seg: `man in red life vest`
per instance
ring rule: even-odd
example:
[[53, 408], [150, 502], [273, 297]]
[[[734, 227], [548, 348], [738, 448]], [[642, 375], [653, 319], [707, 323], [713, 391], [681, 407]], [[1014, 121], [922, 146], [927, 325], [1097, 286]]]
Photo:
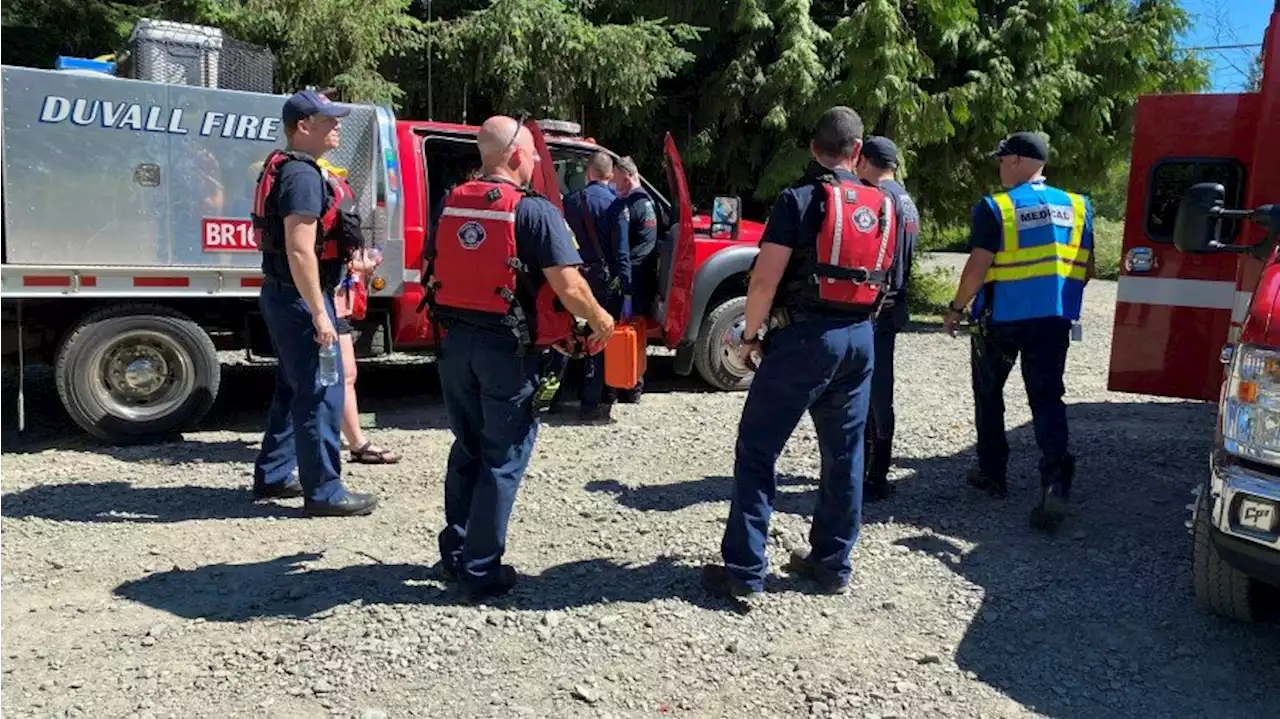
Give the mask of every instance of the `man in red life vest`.
[[454, 437], [445, 477], [445, 527], [439, 535], [442, 575], [460, 581], [472, 600], [507, 592], [517, 580], [515, 569], [502, 563], [509, 516], [536, 438], [538, 424], [533, 405], [543, 350], [572, 340], [573, 315], [586, 318], [591, 330], [588, 347], [598, 352], [612, 335], [615, 320], [599, 305], [578, 268], [582, 261], [563, 216], [551, 202], [527, 189], [539, 157], [530, 131], [508, 116], [494, 116], [482, 123], [478, 136], [483, 175], [449, 191], [425, 252], [429, 308], [433, 319], [443, 328], [439, 368], [447, 415]]
[[860, 183], [852, 170], [861, 150], [863, 123], [853, 109], [837, 106], [823, 113], [809, 146], [815, 161], [800, 182], [781, 194], [773, 207], [749, 281], [743, 338], [739, 350], [745, 362], [758, 367], [742, 413], [735, 452], [734, 483], [730, 512], [721, 548], [724, 564], [708, 564], [703, 571], [703, 583], [714, 594], [745, 599], [763, 592], [767, 563], [765, 550], [776, 485], [775, 463], [805, 411], [812, 415], [821, 454], [820, 486], [810, 534], [811, 552], [792, 552], [787, 571], [814, 580], [824, 593], [844, 593], [851, 579], [850, 555], [860, 528], [864, 463], [864, 436], [874, 358], [873, 320], [880, 307], [896, 253], [892, 203], [880, 189]]
[[[330, 385], [321, 384], [318, 345], [333, 345], [336, 341], [333, 293], [350, 248], [359, 244], [358, 221], [350, 211], [351, 190], [342, 179], [326, 175], [316, 160], [338, 146], [340, 119], [351, 111], [314, 91], [300, 91], [288, 99], [281, 111], [288, 151], [270, 154], [255, 190], [253, 214], [257, 243], [262, 251], [264, 280], [258, 303], [278, 358], [276, 385], [260, 453], [254, 465], [254, 499], [304, 497], [305, 515], [347, 516], [369, 514], [377, 504], [376, 496], [346, 491], [341, 480], [340, 427], [344, 396], [340, 365], [338, 381]], [[296, 465], [299, 479], [290, 477]]]

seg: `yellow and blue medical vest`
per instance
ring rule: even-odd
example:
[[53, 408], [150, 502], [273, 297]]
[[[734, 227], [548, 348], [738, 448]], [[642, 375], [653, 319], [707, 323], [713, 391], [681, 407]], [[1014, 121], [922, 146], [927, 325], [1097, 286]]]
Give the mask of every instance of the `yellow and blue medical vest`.
[[[1080, 316], [1087, 266], [1093, 247], [1091, 204], [1085, 196], [1033, 182], [984, 198], [1002, 227], [1002, 243], [986, 276], [987, 295], [991, 303], [991, 322], [1004, 322], [1047, 317], [1062, 317], [1076, 321]], [[984, 303], [981, 298], [974, 308], [980, 312]]]

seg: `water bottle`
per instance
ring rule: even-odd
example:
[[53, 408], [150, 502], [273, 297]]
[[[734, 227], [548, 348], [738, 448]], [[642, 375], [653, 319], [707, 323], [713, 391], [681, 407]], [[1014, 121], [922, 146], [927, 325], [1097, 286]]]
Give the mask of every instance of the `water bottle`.
[[319, 349], [319, 380], [321, 385], [327, 387], [337, 384], [339, 379], [338, 366], [338, 350], [336, 342], [326, 345], [322, 345]]
[[1081, 323], [1078, 321], [1073, 321], [1071, 328], [1070, 340], [1073, 342], [1078, 342], [1082, 340], [1083, 332]]

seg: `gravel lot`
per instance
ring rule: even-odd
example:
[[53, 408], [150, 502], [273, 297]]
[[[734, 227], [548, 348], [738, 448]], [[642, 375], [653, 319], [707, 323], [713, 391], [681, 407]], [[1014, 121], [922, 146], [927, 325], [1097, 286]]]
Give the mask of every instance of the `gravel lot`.
[[[545, 425], [511, 525], [508, 559], [529, 576], [507, 599], [491, 607], [467, 607], [430, 572], [442, 515], [442, 472], [449, 442], [433, 368], [420, 363], [367, 366], [362, 373], [363, 406], [375, 440], [410, 456], [398, 466], [350, 466], [349, 486], [382, 494], [383, 506], [370, 518], [296, 519], [300, 500], [254, 505], [247, 491], [272, 375], [262, 367], [234, 367], [206, 427], [181, 443], [125, 448], [100, 447], [79, 435], [62, 412], [47, 373], [28, 381], [29, 432], [15, 434], [12, 384], [6, 384], [3, 490], [3, 704], [6, 716], [181, 717], [798, 717], [1262, 717], [1280, 706], [1280, 626], [1240, 626], [1202, 614], [1189, 595], [1187, 505], [1206, 465], [1213, 407], [1109, 393], [1105, 388], [1115, 284], [1099, 282], [1089, 288], [1084, 341], [1072, 347], [1068, 385], [1073, 446], [1080, 458], [1075, 515], [1054, 538], [1037, 535], [1026, 524], [1036, 489], [1034, 443], [1020, 377], [1010, 381], [1011, 495], [1003, 502], [972, 494], [961, 480], [974, 455], [966, 343], [919, 326], [899, 338], [897, 497], [869, 506], [856, 560], [856, 591], [847, 597], [816, 597], [777, 569], [764, 602], [745, 614], [705, 595], [696, 568], [717, 556], [729, 490], [733, 446], [743, 395], [708, 393], [654, 357], [652, 389], [641, 406], [621, 406], [614, 427], [581, 427], [556, 418]], [[806, 537], [819, 455], [807, 419], [781, 459], [773, 558]]]

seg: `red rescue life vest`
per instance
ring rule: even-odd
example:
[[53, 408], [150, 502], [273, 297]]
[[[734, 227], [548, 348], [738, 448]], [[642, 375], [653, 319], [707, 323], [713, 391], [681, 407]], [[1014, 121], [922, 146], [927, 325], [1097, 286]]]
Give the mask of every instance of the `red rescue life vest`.
[[791, 284], [788, 303], [852, 312], [877, 312], [887, 290], [896, 250], [893, 201], [888, 194], [875, 187], [833, 175], [822, 175], [815, 188], [825, 194], [826, 214], [814, 247], [799, 253], [798, 277]]
[[287, 150], [275, 149], [267, 157], [256, 185], [252, 212], [253, 240], [260, 251], [272, 253], [284, 252], [285, 237], [276, 238], [268, 232], [270, 223], [266, 216], [268, 199], [275, 187], [281, 167], [290, 160], [303, 161], [315, 167], [326, 180], [333, 194], [319, 221], [317, 255], [322, 260], [338, 259], [340, 255], [339, 241], [341, 237], [340, 207], [343, 202], [354, 198], [354, 192], [343, 178], [326, 172], [308, 155]]
[[[505, 181], [478, 179], [458, 185], [447, 196], [427, 256], [427, 295], [425, 304], [433, 316], [448, 315], [451, 308], [490, 314], [513, 330], [523, 347], [569, 347], [574, 345], [576, 319], [563, 306], [547, 282], [534, 292], [530, 270], [517, 257], [516, 217], [517, 203], [534, 192]], [[531, 335], [525, 307], [518, 300], [518, 291], [522, 287], [534, 298], [535, 333]]]

